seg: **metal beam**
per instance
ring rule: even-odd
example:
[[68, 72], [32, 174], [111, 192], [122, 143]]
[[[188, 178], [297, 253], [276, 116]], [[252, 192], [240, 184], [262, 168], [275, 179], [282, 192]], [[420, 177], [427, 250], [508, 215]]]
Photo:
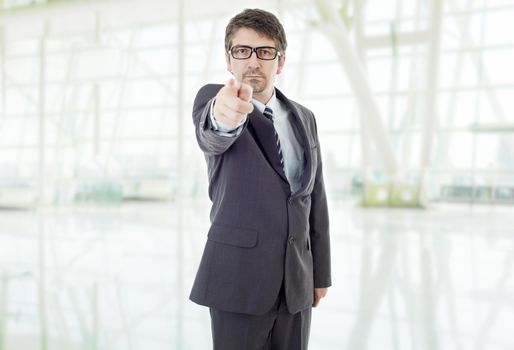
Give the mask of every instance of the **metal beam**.
[[345, 26], [341, 18], [337, 15], [338, 11], [332, 7], [327, 0], [316, 0], [316, 5], [322, 18], [323, 22], [319, 24], [319, 29], [324, 32], [332, 43], [337, 54], [344, 68], [359, 104], [359, 108], [362, 119], [362, 127], [369, 129], [370, 138], [374, 143], [376, 150], [380, 156], [384, 170], [390, 177], [394, 177], [398, 170], [397, 161], [393, 151], [392, 145], [382, 122], [376, 101], [357, 53], [351, 42]]
[[[419, 44], [424, 43], [429, 40], [431, 33], [427, 30], [414, 30], [416, 31], [401, 33], [395, 33], [395, 46], [410, 46]], [[384, 47], [389, 48], [391, 45], [391, 35], [377, 35], [373, 36], [368, 36], [363, 39], [363, 43], [366, 48], [380, 48]]]

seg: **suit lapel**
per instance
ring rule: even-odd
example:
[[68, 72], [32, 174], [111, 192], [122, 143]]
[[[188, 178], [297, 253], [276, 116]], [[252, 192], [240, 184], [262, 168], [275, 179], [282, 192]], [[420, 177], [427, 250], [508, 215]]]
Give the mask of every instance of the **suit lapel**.
[[248, 128], [268, 162], [284, 181], [288, 182], [281, 164], [277, 150], [276, 145], [274, 130], [273, 124], [256, 109], [255, 107], [254, 110], [249, 116]]
[[[281, 165], [275, 143], [274, 129], [272, 123], [255, 108], [254, 111], [249, 115], [248, 130], [255, 140], [269, 163], [281, 178], [288, 184], [288, 181]], [[292, 122], [297, 131], [296, 136], [299, 137], [299, 142], [303, 148], [305, 160], [300, 189], [294, 194], [299, 194], [305, 191], [311, 180], [312, 175], [312, 158], [310, 146], [313, 141], [308, 136], [304, 122], [298, 111], [282, 92], [275, 88], [278, 99], [285, 104], [292, 117]]]
[[301, 186], [295, 194], [303, 193], [311, 180], [312, 175], [312, 156], [310, 150], [310, 146], [311, 142], [308, 136], [304, 122], [298, 111], [285, 95], [279, 90], [275, 88], [277, 98], [283, 103], [285, 104], [288, 110], [292, 116], [292, 122], [298, 131], [297, 135], [299, 143], [302, 145], [304, 153], [305, 160], [302, 178], [301, 182]]

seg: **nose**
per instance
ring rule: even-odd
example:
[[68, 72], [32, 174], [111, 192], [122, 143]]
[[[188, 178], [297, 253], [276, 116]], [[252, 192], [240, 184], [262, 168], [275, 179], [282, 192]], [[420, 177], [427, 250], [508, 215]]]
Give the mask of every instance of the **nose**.
[[251, 56], [247, 59], [247, 65], [250, 67], [256, 67], [260, 65], [260, 59], [258, 59], [256, 52], [252, 52]]

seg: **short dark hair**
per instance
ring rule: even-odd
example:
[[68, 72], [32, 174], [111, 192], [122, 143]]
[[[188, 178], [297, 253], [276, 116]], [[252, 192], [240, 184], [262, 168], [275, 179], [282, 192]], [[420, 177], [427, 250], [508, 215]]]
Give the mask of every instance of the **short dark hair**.
[[266, 36], [275, 41], [278, 50], [284, 53], [287, 47], [287, 42], [285, 32], [283, 26], [275, 15], [269, 12], [259, 9], [246, 9], [232, 18], [227, 25], [225, 33], [225, 47], [226, 51], [230, 50], [232, 43], [232, 38], [236, 31], [242, 28], [248, 28], [252, 29], [258, 33]]

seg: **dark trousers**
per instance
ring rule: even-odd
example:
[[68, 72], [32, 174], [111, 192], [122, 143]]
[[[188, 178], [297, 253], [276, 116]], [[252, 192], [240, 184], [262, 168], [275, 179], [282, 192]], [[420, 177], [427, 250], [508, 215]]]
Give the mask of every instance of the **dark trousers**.
[[270, 311], [263, 315], [252, 315], [228, 312], [210, 308], [212, 334], [214, 350], [306, 350], [308, 347], [312, 307], [295, 314], [290, 314], [287, 310], [283, 289], [281, 289], [279, 296]]

